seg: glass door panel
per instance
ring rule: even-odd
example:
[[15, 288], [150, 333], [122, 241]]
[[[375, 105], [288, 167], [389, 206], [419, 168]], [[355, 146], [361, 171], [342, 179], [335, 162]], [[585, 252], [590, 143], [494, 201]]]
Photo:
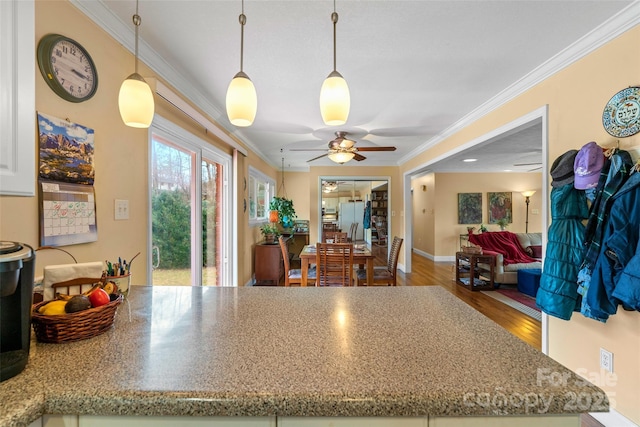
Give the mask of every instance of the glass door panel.
[[155, 134], [152, 141], [152, 156], [151, 169], [152, 183], [152, 244], [154, 252], [154, 268], [152, 274], [152, 285], [191, 285], [194, 281], [192, 267], [192, 205], [193, 173], [195, 162], [195, 154], [177, 146]]
[[202, 159], [202, 190], [201, 194], [202, 214], [202, 252], [203, 256], [202, 273], [202, 286], [221, 286], [221, 274], [224, 270], [222, 266], [223, 259], [221, 250], [223, 237], [222, 222], [223, 215], [222, 210], [222, 204], [223, 166], [207, 159]]

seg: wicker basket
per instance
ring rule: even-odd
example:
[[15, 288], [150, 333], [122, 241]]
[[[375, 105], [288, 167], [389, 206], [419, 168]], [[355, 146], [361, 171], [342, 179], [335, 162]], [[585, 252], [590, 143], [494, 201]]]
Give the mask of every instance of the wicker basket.
[[38, 313], [38, 309], [47, 303], [44, 301], [33, 306], [32, 315], [32, 324], [38, 341], [48, 343], [59, 343], [76, 341], [91, 338], [101, 334], [105, 332], [112, 327], [117, 309], [124, 297], [120, 294], [117, 299], [105, 305], [73, 313], [49, 316]]

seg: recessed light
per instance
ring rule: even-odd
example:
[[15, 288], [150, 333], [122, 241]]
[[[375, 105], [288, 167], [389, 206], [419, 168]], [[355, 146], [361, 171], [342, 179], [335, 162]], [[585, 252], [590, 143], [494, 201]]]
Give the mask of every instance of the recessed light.
[[474, 162], [478, 160], [479, 159], [471, 158], [467, 158], [469, 159], [464, 159], [463, 162]]

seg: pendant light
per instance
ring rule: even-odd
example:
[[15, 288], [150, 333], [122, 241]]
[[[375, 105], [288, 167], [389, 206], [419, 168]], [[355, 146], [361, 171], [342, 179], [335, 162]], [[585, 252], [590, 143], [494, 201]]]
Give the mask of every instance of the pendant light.
[[257, 109], [257, 97], [255, 87], [247, 74], [243, 72], [243, 55], [244, 33], [244, 26], [246, 23], [246, 17], [244, 14], [244, 0], [242, 0], [242, 12], [239, 16], [239, 20], [241, 27], [240, 71], [234, 77], [229, 85], [226, 96], [226, 108], [229, 121], [234, 125], [240, 127], [246, 127], [251, 125], [254, 121]]
[[138, 72], [138, 39], [139, 27], [141, 23], [141, 18], [138, 14], [138, 0], [136, 0], [136, 12], [133, 16], [133, 22], [135, 26], [135, 72], [129, 76], [122, 84], [119, 93], [118, 101], [120, 114], [125, 125], [136, 128], [147, 128], [151, 125], [154, 115], [154, 101], [153, 94], [150, 87], [144, 79]]
[[323, 120], [326, 125], [332, 126], [336, 126], [345, 124], [348, 118], [350, 107], [350, 97], [348, 85], [343, 77], [336, 69], [336, 27], [338, 20], [338, 14], [335, 10], [335, 0], [334, 1], [334, 11], [331, 15], [331, 19], [333, 23], [333, 70], [325, 80], [322, 86], [320, 94], [320, 107]]

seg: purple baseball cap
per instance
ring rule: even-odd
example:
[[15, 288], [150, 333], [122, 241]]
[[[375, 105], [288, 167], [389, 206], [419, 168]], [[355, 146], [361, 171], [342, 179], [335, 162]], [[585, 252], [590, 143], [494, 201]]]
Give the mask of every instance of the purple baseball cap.
[[599, 180], [601, 170], [604, 164], [604, 156], [602, 148], [592, 141], [586, 144], [581, 148], [576, 156], [574, 163], [574, 172], [575, 176], [574, 183], [574, 188], [583, 190], [596, 187]]

